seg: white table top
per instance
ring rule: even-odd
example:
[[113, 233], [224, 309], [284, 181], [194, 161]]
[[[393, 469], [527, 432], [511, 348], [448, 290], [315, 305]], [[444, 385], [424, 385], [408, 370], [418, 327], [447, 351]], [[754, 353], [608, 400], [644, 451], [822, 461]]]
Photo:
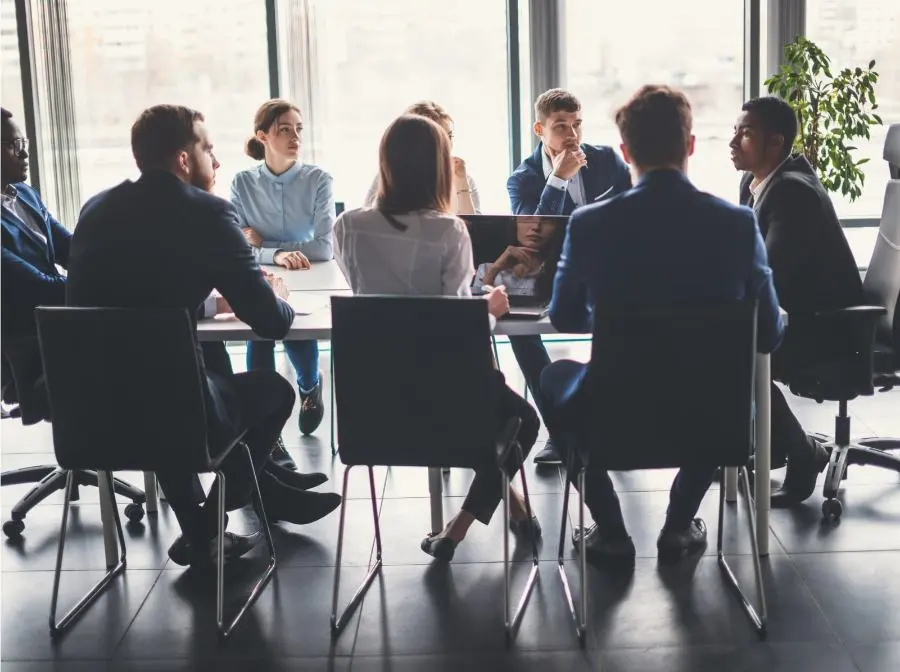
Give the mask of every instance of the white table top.
[[305, 291], [325, 291], [350, 290], [349, 285], [335, 260], [324, 262], [314, 262], [311, 269], [305, 270], [290, 270], [277, 266], [266, 266], [265, 269], [283, 278], [290, 292]]

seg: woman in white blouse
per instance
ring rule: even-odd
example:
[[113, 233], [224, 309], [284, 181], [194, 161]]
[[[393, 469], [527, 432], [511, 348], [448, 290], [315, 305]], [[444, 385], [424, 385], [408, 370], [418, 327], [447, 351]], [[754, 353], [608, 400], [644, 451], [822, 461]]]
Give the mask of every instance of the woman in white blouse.
[[[466, 225], [451, 212], [452, 166], [449, 136], [438, 124], [422, 116], [404, 115], [395, 120], [387, 129], [381, 141], [379, 185], [374, 207], [347, 211], [336, 221], [334, 233], [335, 256], [355, 294], [442, 295], [468, 297], [474, 273], [471, 244]], [[487, 525], [502, 496], [502, 480], [498, 469], [492, 466], [477, 471], [462, 509], [441, 532], [427, 537], [420, 543], [423, 551], [442, 561], [449, 561], [475, 519]], [[527, 402], [508, 387], [498, 370], [495, 383], [501, 388], [501, 405], [498, 429], [511, 417], [518, 416], [522, 421], [519, 439], [525, 456], [536, 441], [539, 424], [537, 414]], [[511, 529], [518, 534], [541, 534], [536, 516], [529, 519], [521, 496], [511, 488]], [[508, 312], [508, 300], [504, 287], [488, 288], [489, 312], [496, 317]]]

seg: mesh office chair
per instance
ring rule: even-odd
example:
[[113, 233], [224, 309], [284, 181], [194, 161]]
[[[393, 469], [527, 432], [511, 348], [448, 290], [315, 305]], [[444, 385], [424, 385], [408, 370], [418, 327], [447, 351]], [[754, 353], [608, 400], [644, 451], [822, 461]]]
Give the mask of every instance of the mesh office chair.
[[[430, 297], [335, 296], [331, 298], [336, 395], [340, 411], [338, 418], [339, 456], [346, 466], [343, 482], [331, 623], [333, 636], [339, 636], [382, 566], [382, 548], [377, 498], [372, 466], [398, 466], [491, 468], [493, 460], [503, 476], [503, 520], [509, 520], [509, 465], [513, 457], [521, 464], [521, 450], [516, 438], [521, 421], [516, 417], [498, 433], [498, 405], [489, 341], [487, 302], [462, 298]], [[376, 561], [341, 615], [337, 615], [348, 482], [353, 466], [365, 466], [368, 470], [376, 543]], [[515, 611], [511, 612], [509, 534], [504, 533], [504, 608], [507, 643], [513, 638], [538, 574], [538, 552], [535, 539], [531, 537], [532, 563], [529, 576]], [[528, 516], [532, 511], [523, 469], [519, 469]]]
[[864, 300], [870, 304], [821, 313], [808, 319], [816, 330], [846, 329], [849, 336], [843, 352], [784, 380], [794, 394], [819, 401], [837, 401], [839, 406], [834, 437], [813, 435], [832, 451], [824, 485], [822, 511], [824, 518], [838, 520], [843, 512], [842, 503], [836, 498], [848, 464], [872, 465], [900, 472], [900, 455], [891, 452], [900, 450], [900, 438], [864, 438], [854, 443], [850, 442], [850, 418], [847, 407], [849, 401], [857, 397], [888, 391], [900, 384], [900, 238], [900, 123], [889, 127], [883, 156], [889, 165], [891, 176], [886, 188], [883, 211], [875, 247], [863, 282]]
[[[580, 607], [576, 608], [564, 566], [570, 482], [577, 479], [579, 493], [578, 520], [584, 530], [584, 487], [592, 487], [585, 468], [597, 466], [607, 470], [655, 469], [691, 466], [738, 467], [746, 503], [757, 593], [758, 608], [746, 597], [725, 558], [723, 544], [725, 489], [720, 483], [718, 526], [718, 563], [760, 638], [766, 637], [767, 613], [756, 532], [755, 510], [751, 501], [747, 467], [752, 449], [752, 402], [754, 391], [756, 344], [756, 305], [753, 301], [719, 304], [686, 304], [640, 308], [598, 306], [594, 312], [593, 347], [578, 408], [569, 409], [573, 423], [570, 438], [582, 451], [569, 453], [558, 554], [559, 574], [582, 647], [587, 627], [587, 578], [585, 537], [582, 533], [578, 549], [580, 557]], [[636, 442], [634, 427], [641, 427], [644, 440]]]
[[[191, 320], [185, 310], [140, 310], [116, 308], [57, 308], [37, 308], [36, 319], [53, 425], [54, 447], [59, 464], [66, 471], [66, 491], [51, 603], [50, 627], [53, 637], [66, 631], [126, 567], [126, 549], [117, 507], [113, 507], [116, 530], [121, 548], [120, 560], [59, 622], [55, 621], [68, 516], [76, 469], [96, 469], [106, 473], [109, 488], [113, 470], [215, 472], [218, 485], [217, 621], [220, 636], [228, 637], [260, 594], [276, 567], [275, 551], [248, 447], [237, 438], [213, 457], [209, 454], [204, 390], [207, 382], [201, 375]], [[225, 478], [219, 466], [234, 447], [245, 453], [252, 480], [255, 509], [268, 546], [269, 563], [230, 622], [224, 621], [224, 576]], [[157, 401], [165, 397], [166, 407], [161, 413]]]

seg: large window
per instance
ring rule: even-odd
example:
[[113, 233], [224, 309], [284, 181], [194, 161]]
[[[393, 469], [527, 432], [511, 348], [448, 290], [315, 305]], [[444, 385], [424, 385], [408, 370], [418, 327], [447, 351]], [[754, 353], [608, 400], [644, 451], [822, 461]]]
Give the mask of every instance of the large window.
[[695, 153], [690, 162], [690, 177], [698, 187], [730, 200], [737, 200], [739, 178], [730, 162], [728, 144], [742, 101], [744, 0], [698, 0], [688, 3], [635, 0], [611, 3], [592, 0], [567, 0], [564, 4], [565, 85], [583, 102], [584, 136], [587, 143], [617, 146], [621, 143], [613, 119], [614, 112], [640, 86], [648, 83], [669, 84], [684, 91], [692, 102], [696, 140]]
[[137, 174], [130, 148], [130, 127], [143, 108], [160, 103], [184, 104], [204, 112], [217, 156], [222, 165], [217, 178], [216, 192], [226, 196], [234, 173], [253, 163], [243, 152], [244, 141], [252, 133], [254, 111], [269, 94], [265, 9], [263, 0], [80, 0], [68, 3], [69, 31], [78, 155], [82, 200]]
[[305, 16], [289, 13], [282, 19], [282, 37], [292, 29], [286, 22], [308, 22], [310, 28], [301, 35], [289, 38], [295, 45], [308, 37], [307, 53], [292, 60], [287, 78], [292, 84], [285, 92], [306, 108], [302, 113], [311, 118], [310, 132], [305, 139], [305, 156], [333, 175], [336, 199], [352, 206], [360, 206], [378, 170], [378, 144], [386, 126], [411, 103], [430, 98], [444, 107], [455, 120], [454, 153], [466, 161], [468, 171], [478, 186], [484, 211], [506, 212], [510, 209], [505, 187], [509, 171], [509, 145], [506, 54], [506, 3], [495, 0], [459, 0], [451, 3], [428, 0], [394, 0], [385, 3], [368, 0], [289, 0], [289, 5]]
[[0, 65], [1, 71], [0, 91], [2, 91], [2, 106], [10, 111], [17, 119], [17, 123], [24, 129], [25, 125], [20, 62], [15, 7], [14, 0], [0, 0]]
[[864, 65], [874, 58], [880, 77], [876, 90], [880, 113], [885, 125], [881, 127], [873, 127], [871, 140], [859, 142], [858, 158], [869, 158], [870, 162], [863, 166], [866, 178], [862, 196], [853, 203], [839, 195], [833, 197], [839, 216], [856, 218], [881, 217], [885, 185], [889, 176], [887, 167], [882, 158], [887, 125], [900, 122], [900, 2], [896, 0], [807, 0], [807, 36], [819, 45], [831, 59], [834, 69]]

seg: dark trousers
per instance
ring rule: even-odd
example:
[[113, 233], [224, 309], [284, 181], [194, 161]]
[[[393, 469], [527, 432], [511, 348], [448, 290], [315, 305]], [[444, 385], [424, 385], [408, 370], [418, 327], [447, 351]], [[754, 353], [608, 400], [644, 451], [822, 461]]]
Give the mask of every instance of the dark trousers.
[[[243, 441], [250, 449], [254, 471], [260, 472], [291, 413], [295, 402], [295, 394], [290, 383], [274, 371], [255, 371], [222, 377], [229, 385], [239, 408], [238, 422], [231, 429], [235, 438], [243, 434]], [[193, 542], [201, 543], [215, 536], [218, 491], [215, 485], [202, 505], [197, 503], [195, 489], [196, 475], [184, 472], [158, 472], [157, 476], [184, 534]], [[218, 468], [225, 474], [226, 494], [226, 506], [230, 511], [248, 503], [252, 490], [252, 480], [245, 454], [240, 446], [235, 446]], [[209, 446], [213, 456], [226, 446]]]
[[[496, 457], [492, 450], [490, 456], [486, 456], [485, 465], [475, 470], [475, 477], [470, 487], [462, 508], [484, 524], [488, 524], [502, 497], [502, 475], [497, 465]], [[511, 418], [518, 417], [522, 420], [518, 436], [523, 458], [528, 455], [537, 438], [540, 423], [537, 414], [529, 403], [506, 385], [503, 375], [497, 370], [495, 382], [499, 389], [499, 409], [497, 419], [497, 428], [498, 434], [504, 429]], [[511, 478], [521, 466], [521, 462], [515, 460], [507, 466], [507, 473]]]
[[[585, 502], [602, 535], [607, 536], [618, 536], [626, 533], [620, 503], [607, 470], [596, 465], [596, 460], [589, 459], [592, 446], [586, 445], [582, 427], [583, 418], [575, 417], [571, 410], [573, 390], [584, 374], [585, 364], [569, 360], [560, 360], [549, 365], [542, 374], [541, 387], [547, 411], [545, 421], [554, 433], [556, 444], [568, 464], [580, 464], [582, 454], [587, 461]], [[695, 516], [717, 470], [715, 467], [686, 467], [680, 469], [671, 486], [666, 521], [667, 528], [677, 530], [685, 529]]]
[[[799, 462], [812, 460], [813, 448], [804, 429], [791, 410], [781, 389], [772, 382], [771, 387], [771, 460], [772, 468], [780, 468], [788, 460]], [[808, 357], [795, 356], [790, 348], [777, 350], [772, 356], [772, 375], [774, 379], [790, 379], [793, 372], [803, 366]]]
[[546, 422], [545, 410], [543, 407], [544, 397], [541, 393], [541, 375], [543, 370], [551, 361], [540, 335], [530, 335], [528, 336], [510, 336], [509, 341], [518, 365], [522, 372], [539, 412]]

